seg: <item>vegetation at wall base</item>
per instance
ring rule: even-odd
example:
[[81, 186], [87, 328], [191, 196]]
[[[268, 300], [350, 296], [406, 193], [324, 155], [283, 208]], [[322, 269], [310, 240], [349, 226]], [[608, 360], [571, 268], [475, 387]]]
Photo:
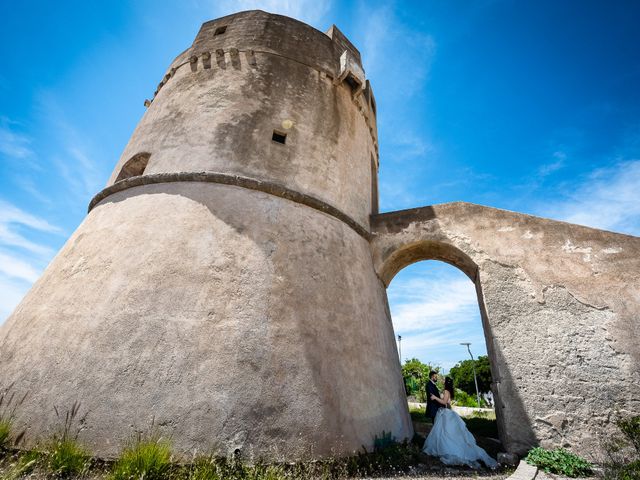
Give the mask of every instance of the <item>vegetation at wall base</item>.
[[3, 480], [17, 480], [25, 477], [35, 470], [41, 458], [41, 453], [34, 451], [29, 451], [25, 452], [12, 452], [4, 458], [3, 474], [0, 478]]
[[87, 471], [90, 466], [90, 456], [86, 450], [74, 439], [70, 438], [61, 438], [52, 440], [42, 458], [46, 464], [44, 469], [58, 478], [65, 478], [79, 475]]
[[558, 448], [553, 450], [549, 450], [539, 447], [535, 447], [529, 451], [525, 461], [531, 465], [537, 466], [546, 472], [551, 473], [565, 475], [569, 477], [582, 477], [591, 475], [593, 472], [593, 466], [588, 462], [582, 458], [562, 448]]
[[16, 410], [24, 401], [27, 395], [26, 394], [21, 397], [17, 397], [15, 391], [12, 392], [12, 387], [10, 386], [7, 388], [0, 388], [0, 457], [9, 448], [12, 443], [19, 443], [24, 435], [24, 432], [20, 433], [14, 438], [12, 438], [13, 422]]
[[10, 443], [10, 438], [11, 434], [12, 426], [10, 421], [6, 419], [0, 418], [0, 455], [2, 455], [2, 452], [7, 449]]
[[640, 480], [640, 415], [628, 417], [620, 417], [615, 421], [621, 435], [619, 436], [615, 435], [605, 441], [604, 448], [606, 455], [603, 465], [601, 477], [607, 480]]
[[126, 480], [142, 478], [146, 480], [161, 480], [165, 478], [173, 467], [170, 444], [166, 441], [158, 437], [145, 438], [139, 435], [124, 448], [119, 458], [114, 464], [110, 477], [111, 480]]
[[[364, 450], [352, 457], [293, 463], [245, 463], [238, 455], [230, 458], [210, 456], [197, 456], [185, 465], [172, 462], [169, 445], [159, 440], [152, 441], [143, 439], [139, 442], [133, 442], [123, 450], [119, 459], [113, 463], [105, 463], [95, 459], [86, 463], [83, 471], [72, 473], [67, 469], [64, 474], [51, 460], [51, 452], [12, 451], [4, 461], [0, 461], [0, 479], [5, 480], [16, 480], [28, 478], [79, 478], [143, 480], [163, 479], [172, 480], [271, 480], [281, 479], [296, 480], [318, 479], [327, 480], [401, 475], [407, 473], [425, 459], [420, 451], [421, 445], [404, 442], [400, 443], [394, 442], [370, 452]], [[386, 433], [378, 438], [389, 438]]]

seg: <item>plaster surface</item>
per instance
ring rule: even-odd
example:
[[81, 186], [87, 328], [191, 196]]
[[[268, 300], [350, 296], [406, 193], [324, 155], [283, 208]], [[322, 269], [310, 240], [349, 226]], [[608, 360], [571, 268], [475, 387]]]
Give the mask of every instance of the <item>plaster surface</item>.
[[461, 202], [376, 215], [372, 219], [372, 250], [376, 271], [387, 286], [399, 269], [416, 261], [428, 259], [442, 260], [456, 266], [466, 273], [476, 285], [494, 383], [492, 389], [497, 398], [497, 415], [501, 439], [509, 451], [524, 453], [533, 445], [570, 447], [576, 451], [596, 453], [600, 446], [600, 435], [612, 431], [616, 410], [623, 415], [640, 412], [640, 238]]
[[104, 457], [115, 456], [127, 438], [154, 425], [172, 440], [176, 452], [211, 451], [230, 455], [237, 449], [247, 456], [296, 458], [345, 454], [373, 444], [374, 435], [386, 430], [401, 439], [412, 435], [383, 286], [373, 271], [368, 242], [341, 221], [308, 207], [264, 193], [231, 186], [195, 182], [139, 186], [112, 195], [92, 210], [3, 328], [0, 352], [3, 383], [28, 396], [18, 414], [16, 428], [27, 427], [30, 445], [56, 432], [61, 426], [53, 408], [63, 411], [80, 400], [82, 416], [86, 416], [79, 439]]

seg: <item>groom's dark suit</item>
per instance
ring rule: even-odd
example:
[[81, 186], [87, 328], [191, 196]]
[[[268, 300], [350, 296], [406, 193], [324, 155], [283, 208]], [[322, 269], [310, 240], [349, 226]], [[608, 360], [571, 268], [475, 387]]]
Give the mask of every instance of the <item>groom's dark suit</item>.
[[441, 404], [434, 400], [431, 400], [431, 396], [432, 394], [440, 398], [440, 393], [436, 385], [430, 380], [427, 384], [427, 399], [426, 412], [428, 416], [434, 419], [438, 410], [443, 407]]

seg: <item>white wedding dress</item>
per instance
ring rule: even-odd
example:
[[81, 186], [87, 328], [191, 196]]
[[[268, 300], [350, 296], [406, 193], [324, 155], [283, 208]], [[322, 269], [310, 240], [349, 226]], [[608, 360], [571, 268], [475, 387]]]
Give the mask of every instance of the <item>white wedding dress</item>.
[[489, 468], [496, 468], [499, 464], [487, 454], [485, 450], [478, 446], [473, 436], [469, 431], [461, 417], [455, 412], [447, 408], [440, 408], [436, 414], [433, 427], [428, 436], [422, 449], [426, 454], [437, 457], [446, 465], [467, 465], [476, 469], [481, 467], [480, 460]]

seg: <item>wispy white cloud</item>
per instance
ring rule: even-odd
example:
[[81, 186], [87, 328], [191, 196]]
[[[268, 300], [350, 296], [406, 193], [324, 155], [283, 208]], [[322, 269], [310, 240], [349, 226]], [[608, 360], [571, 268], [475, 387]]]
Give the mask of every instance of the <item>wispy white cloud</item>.
[[567, 156], [563, 151], [555, 151], [552, 156], [553, 160], [550, 162], [542, 164], [538, 169], [538, 177], [544, 178], [556, 172], [564, 167], [566, 162]]
[[620, 162], [610, 167], [596, 169], [580, 181], [570, 187], [562, 200], [550, 204], [539, 208], [539, 213], [556, 219], [597, 228], [616, 231], [640, 236], [640, 160], [629, 160]]
[[413, 278], [399, 287], [404, 294], [392, 297], [392, 318], [396, 330], [406, 333], [428, 329], [435, 329], [474, 321], [478, 314], [478, 306], [477, 297], [474, 286], [469, 280], [429, 281], [418, 278]]
[[43, 192], [34, 181], [33, 179], [23, 175], [18, 175], [13, 178], [15, 184], [20, 188], [42, 204], [51, 205], [53, 204], [53, 200], [48, 196], [43, 193]]
[[34, 153], [31, 147], [32, 139], [27, 135], [16, 132], [11, 127], [12, 123], [7, 117], [0, 117], [0, 153], [12, 158], [21, 159], [34, 155]]
[[60, 146], [56, 153], [50, 158], [50, 162], [56, 167], [54, 173], [67, 183], [66, 191], [72, 196], [74, 206], [85, 202], [102, 188], [108, 175], [106, 168], [93, 158], [87, 137], [78, 128], [68, 121], [67, 116], [54, 95], [50, 93], [41, 93], [39, 100], [39, 106], [42, 117], [47, 119]]
[[466, 352], [458, 343], [470, 341], [475, 355], [486, 354], [486, 346], [474, 284], [460, 271], [444, 263], [431, 261], [415, 264], [400, 272], [387, 290], [395, 333], [402, 336], [401, 354], [403, 360], [414, 357], [448, 369], [461, 359], [465, 358]]
[[325, 0], [223, 0], [211, 2], [214, 16], [220, 16], [245, 10], [252, 10], [256, 9], [292, 17], [310, 24], [316, 24], [324, 18], [331, 6], [331, 1]]
[[54, 254], [53, 248], [46, 244], [31, 238], [33, 233], [55, 235], [61, 234], [63, 230], [38, 216], [30, 213], [0, 198], [0, 324], [17, 304], [32, 282], [38, 278], [44, 266]]
[[27, 262], [19, 259], [5, 252], [0, 251], [0, 272], [6, 276], [24, 280], [30, 282], [34, 282], [39, 276], [39, 271]]
[[45, 220], [27, 212], [6, 201], [0, 199], [0, 224], [4, 225], [13, 224], [22, 225], [37, 230], [48, 232], [57, 233], [61, 231], [59, 227], [51, 224]]
[[415, 30], [406, 25], [395, 12], [394, 8], [402, 8], [392, 4], [376, 7], [372, 7], [370, 3], [362, 2], [359, 7], [359, 21], [357, 27], [359, 31], [365, 32], [361, 46], [363, 61], [368, 75], [374, 77], [385, 85], [392, 85], [396, 87], [386, 92], [394, 97], [402, 97], [407, 101], [409, 97], [421, 89], [428, 77], [433, 59], [436, 53], [436, 43], [433, 36]]

